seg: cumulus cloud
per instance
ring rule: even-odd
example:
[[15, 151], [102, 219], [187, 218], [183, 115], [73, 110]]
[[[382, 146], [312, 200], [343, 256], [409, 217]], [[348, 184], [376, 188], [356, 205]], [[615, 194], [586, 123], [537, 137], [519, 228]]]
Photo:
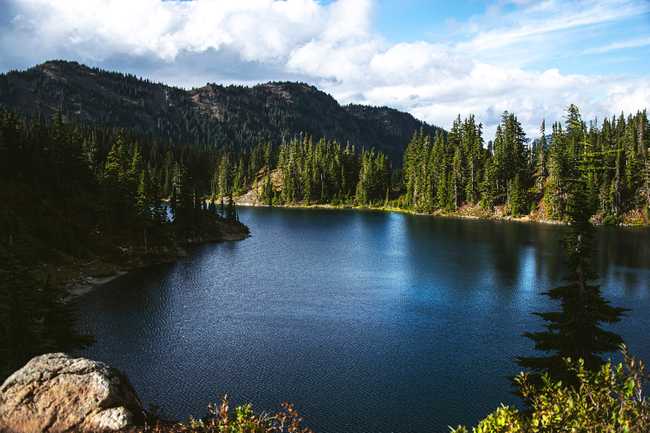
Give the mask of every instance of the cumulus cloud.
[[638, 79], [636, 80], [631, 80], [614, 84], [607, 89], [607, 98], [613, 106], [625, 112], [632, 112], [642, 108], [649, 108], [650, 98], [650, 80], [644, 79]]
[[246, 60], [266, 61], [283, 58], [295, 46], [318, 35], [326, 30], [326, 8], [312, 0], [242, 0], [235, 2], [200, 1], [118, 0], [51, 1], [46, 0], [22, 0], [14, 2], [17, 13], [14, 19], [15, 28], [18, 32], [40, 38], [45, 45], [62, 46], [77, 51], [80, 55], [98, 59], [117, 53], [132, 55], [148, 55], [172, 62], [181, 51], [200, 52], [210, 49], [230, 48], [235, 50]]
[[[351, 102], [393, 106], [410, 112], [428, 122], [448, 127], [457, 114], [466, 115], [473, 113], [485, 124], [489, 139], [503, 110], [516, 112], [530, 134], [535, 133], [542, 118], [558, 121], [569, 102], [582, 106], [586, 116], [604, 116], [624, 110], [632, 111], [645, 107], [650, 100], [650, 77], [618, 77], [566, 74], [555, 68], [536, 70], [527, 67], [534, 55], [545, 55], [548, 48], [539, 39], [554, 43], [576, 32], [650, 12], [650, 5], [644, 0], [516, 1], [515, 13], [504, 9], [506, 2], [498, 2], [484, 14], [457, 25], [458, 40], [388, 43], [373, 28], [374, 3], [370, 0], [340, 0], [325, 4], [315, 0], [162, 1], [156, 0], [87, 0], [81, 1], [7, 0], [9, 6], [0, 21], [0, 46], [6, 62], [33, 64], [54, 57], [71, 58], [105, 67], [140, 71], [149, 76], [188, 87], [219, 80], [251, 83], [273, 79], [297, 79], [311, 82], [329, 92], [343, 103]], [[616, 42], [602, 49], [616, 49]], [[634, 39], [635, 46], [647, 39]]]

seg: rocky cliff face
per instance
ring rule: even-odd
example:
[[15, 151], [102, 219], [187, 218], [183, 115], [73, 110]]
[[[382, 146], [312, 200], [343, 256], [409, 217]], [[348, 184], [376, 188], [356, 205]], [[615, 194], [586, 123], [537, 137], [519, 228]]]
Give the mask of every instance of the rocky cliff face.
[[52, 433], [78, 431], [96, 432], [121, 430], [140, 423], [144, 420], [144, 410], [140, 401], [126, 377], [118, 371], [103, 363], [81, 358], [74, 358], [62, 353], [52, 353], [33, 358], [22, 368], [10, 376], [0, 388], [0, 432], [17, 433], [47, 432]]

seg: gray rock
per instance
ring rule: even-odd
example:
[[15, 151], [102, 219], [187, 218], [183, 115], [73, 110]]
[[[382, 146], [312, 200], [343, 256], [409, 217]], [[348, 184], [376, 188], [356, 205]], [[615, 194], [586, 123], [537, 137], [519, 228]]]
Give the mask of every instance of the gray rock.
[[22, 368], [11, 375], [0, 387], [0, 431], [13, 433], [87, 431], [113, 431], [131, 427], [143, 421], [144, 411], [140, 401], [126, 377], [118, 371], [103, 363], [81, 358], [73, 358], [63, 353], [50, 353], [33, 358]]

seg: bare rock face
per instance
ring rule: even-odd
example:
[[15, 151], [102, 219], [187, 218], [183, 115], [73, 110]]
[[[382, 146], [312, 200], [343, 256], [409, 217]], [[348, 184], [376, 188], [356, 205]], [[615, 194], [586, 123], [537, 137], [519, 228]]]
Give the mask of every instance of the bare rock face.
[[144, 417], [144, 411], [141, 403], [127, 378], [118, 371], [103, 363], [81, 358], [73, 358], [63, 353], [51, 353], [33, 358], [22, 368], [10, 376], [0, 387], [0, 432], [8, 432], [12, 433], [90, 431], [95, 432], [120, 430], [140, 423]]

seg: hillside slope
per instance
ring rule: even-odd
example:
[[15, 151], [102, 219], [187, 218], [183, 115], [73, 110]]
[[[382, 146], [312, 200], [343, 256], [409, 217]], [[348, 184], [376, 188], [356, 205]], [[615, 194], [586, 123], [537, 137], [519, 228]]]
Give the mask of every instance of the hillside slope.
[[374, 147], [387, 153], [394, 162], [400, 163], [401, 153], [415, 131], [422, 128], [427, 133], [434, 133], [439, 129], [416, 119], [409, 114], [385, 107], [372, 107], [356, 105], [341, 106], [334, 98], [312, 86], [302, 83], [272, 82], [251, 87], [210, 84], [189, 91], [124, 74], [106, 71], [67, 61], [49, 61], [24, 71], [13, 71], [0, 75], [0, 106], [32, 116], [50, 118], [59, 109], [67, 119], [80, 121], [94, 125], [129, 128], [138, 133], [166, 140], [170, 143], [215, 146], [247, 147], [263, 141], [281, 142], [283, 138], [306, 132], [317, 139], [323, 137], [366, 147]]

